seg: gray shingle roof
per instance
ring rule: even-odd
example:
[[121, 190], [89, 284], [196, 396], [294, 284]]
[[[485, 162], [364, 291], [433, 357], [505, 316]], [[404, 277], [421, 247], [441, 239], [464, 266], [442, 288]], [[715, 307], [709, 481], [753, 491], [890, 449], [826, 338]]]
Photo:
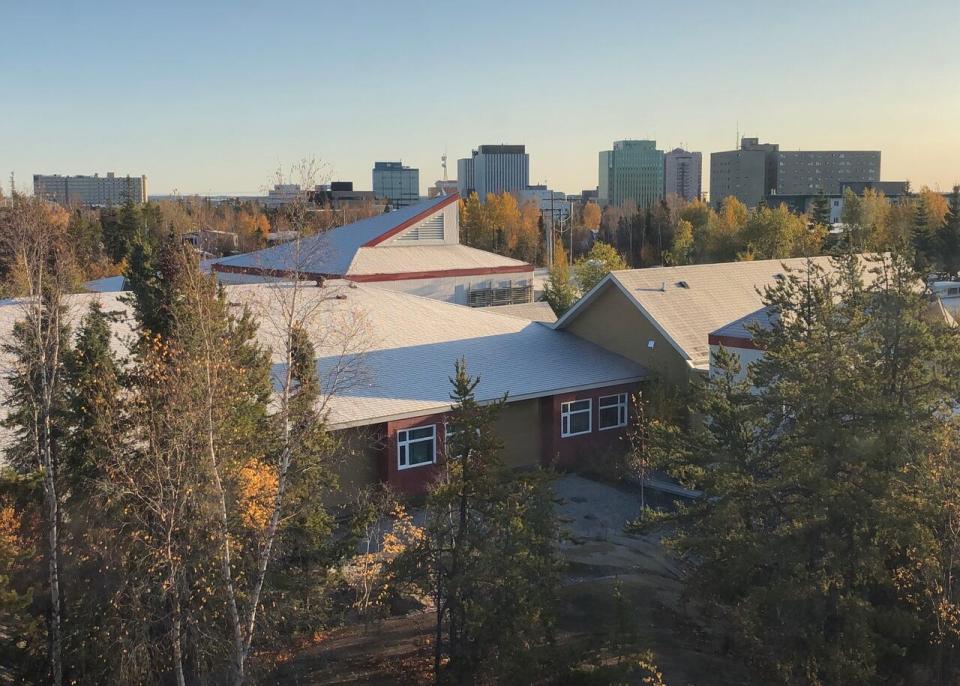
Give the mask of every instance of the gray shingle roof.
[[[675, 347], [691, 366], [705, 369], [709, 364], [708, 334], [757, 310], [763, 306], [762, 292], [788, 270], [799, 270], [805, 267], [808, 258], [781, 259], [625, 270], [612, 272], [558, 321], [556, 326], [562, 329], [586, 307], [600, 290], [612, 286], [619, 287], [631, 301]], [[814, 263], [827, 270], [831, 269], [830, 257], [810, 257]]]
[[[281, 282], [225, 287], [226, 297], [233, 307], [249, 306], [260, 322], [258, 341], [271, 350], [275, 373], [279, 379], [283, 369], [281, 318], [290, 308], [299, 312], [316, 348], [318, 374], [328, 396], [326, 404], [331, 425], [337, 428], [442, 411], [450, 406], [450, 381], [456, 359], [465, 358], [471, 374], [480, 376], [477, 399], [493, 400], [507, 393], [514, 399], [540, 397], [567, 390], [625, 383], [646, 377], [645, 368], [568, 333], [556, 331], [543, 324], [496, 312], [496, 308], [470, 308], [362, 284], [331, 280], [322, 288]], [[121, 339], [131, 340], [133, 334], [131, 309], [113, 293], [72, 295], [67, 298], [69, 316], [75, 323], [93, 299], [100, 300], [105, 309], [123, 314], [114, 327], [117, 350], [122, 349]], [[0, 337], [7, 337], [22, 311], [17, 301], [0, 302]], [[0, 376], [7, 377], [12, 360], [0, 353]], [[0, 396], [6, 395], [5, 381], [0, 380]]]
[[529, 303], [497, 306], [489, 310], [498, 314], [508, 315], [532, 321], [551, 323], [555, 322], [557, 318], [551, 306], [546, 301], [536, 301]]
[[777, 320], [778, 316], [774, 308], [768, 307], [763, 307], [714, 331], [710, 332], [709, 336], [736, 338], [750, 340], [753, 336], [753, 328], [767, 329]]

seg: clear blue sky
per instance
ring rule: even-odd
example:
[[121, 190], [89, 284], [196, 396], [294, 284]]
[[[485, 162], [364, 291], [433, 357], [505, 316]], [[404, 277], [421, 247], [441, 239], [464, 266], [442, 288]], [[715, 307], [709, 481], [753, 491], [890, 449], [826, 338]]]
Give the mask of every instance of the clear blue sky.
[[311, 155], [328, 162], [332, 176], [369, 189], [373, 161], [399, 159], [420, 169], [423, 190], [440, 176], [440, 155], [447, 150], [453, 177], [457, 159], [480, 143], [525, 143], [531, 156], [531, 179], [571, 193], [597, 184], [597, 154], [615, 139], [652, 137], [666, 150], [681, 144], [705, 153], [705, 186], [709, 152], [733, 147], [737, 130], [794, 149], [881, 149], [883, 178], [947, 187], [960, 180], [960, 0], [804, 2], [523, 2], [261, 2], [39, 2], [0, 0], [0, 185], [7, 190], [11, 170], [25, 189], [33, 173], [145, 173], [152, 192], [258, 192], [278, 166]]

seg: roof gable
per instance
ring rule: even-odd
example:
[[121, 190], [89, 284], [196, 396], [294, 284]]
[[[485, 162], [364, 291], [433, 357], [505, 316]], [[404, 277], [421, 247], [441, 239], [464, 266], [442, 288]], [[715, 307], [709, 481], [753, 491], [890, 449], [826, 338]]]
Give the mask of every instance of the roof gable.
[[344, 276], [360, 249], [366, 247], [375, 247], [432, 215], [442, 212], [445, 207], [454, 203], [460, 198], [456, 193], [431, 199], [396, 210], [332, 229], [323, 233], [253, 252], [218, 259], [210, 262], [214, 271], [237, 271], [275, 276], [282, 276], [294, 273], [301, 273], [313, 276]]
[[[755, 312], [763, 306], [763, 291], [789, 270], [803, 269], [808, 258], [785, 259], [652, 268], [616, 271], [609, 274], [556, 323], [556, 328], [564, 328], [589, 306], [601, 288], [618, 287], [692, 367], [703, 367], [709, 364], [709, 334], [733, 321]], [[823, 269], [831, 269], [830, 257], [809, 258]]]

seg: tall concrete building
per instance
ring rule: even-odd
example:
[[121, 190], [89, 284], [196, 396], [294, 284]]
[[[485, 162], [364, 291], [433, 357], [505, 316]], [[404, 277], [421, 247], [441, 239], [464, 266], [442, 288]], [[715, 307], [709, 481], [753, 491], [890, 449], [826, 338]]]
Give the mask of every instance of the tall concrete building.
[[664, 196], [673, 194], [689, 201], [700, 198], [702, 191], [702, 154], [698, 152], [689, 152], [680, 148], [676, 148], [664, 155]]
[[404, 207], [419, 202], [419, 170], [405, 166], [400, 162], [375, 162], [372, 174], [372, 183], [373, 191], [376, 197], [386, 199], [393, 208]]
[[821, 190], [829, 194], [842, 192], [842, 182], [876, 182], [880, 180], [881, 151], [779, 151], [776, 189], [777, 195], [791, 195], [817, 192]]
[[760, 144], [757, 138], [742, 138], [740, 150], [711, 153], [710, 193], [713, 204], [717, 207], [726, 196], [735, 196], [749, 207], [754, 207], [765, 197], [777, 195], [789, 196], [814, 194], [822, 190], [827, 194], [840, 193], [844, 182], [879, 182], [881, 153], [877, 151], [781, 151], [778, 144]]
[[458, 175], [457, 180], [458, 191], [462, 199], [468, 198], [470, 193], [475, 192], [474, 167], [474, 157], [472, 157], [458, 159], [457, 164]]
[[133, 177], [129, 176], [119, 177], [109, 171], [105, 177], [98, 174], [69, 176], [35, 174], [33, 177], [34, 195], [64, 205], [79, 204], [89, 206], [106, 206], [122, 204], [129, 200], [135, 203], [147, 202], [147, 181], [146, 176]]
[[599, 153], [599, 200], [601, 205], [610, 205], [621, 206], [628, 201], [634, 201], [639, 208], [655, 203], [664, 197], [664, 152], [656, 148], [656, 142], [652, 140], [623, 140], [614, 142], [613, 149]]
[[739, 150], [711, 153], [710, 188], [710, 196], [714, 206], [719, 207], [725, 197], [734, 196], [749, 207], [756, 207], [766, 195], [776, 190], [777, 181], [777, 154], [780, 146], [776, 144], [760, 143], [758, 138], [742, 138]]
[[458, 160], [458, 182], [461, 195], [465, 197], [472, 191], [476, 192], [482, 202], [488, 193], [499, 194], [506, 192], [517, 192], [529, 187], [529, 158], [524, 145], [480, 145], [477, 150], [472, 151], [471, 157]]

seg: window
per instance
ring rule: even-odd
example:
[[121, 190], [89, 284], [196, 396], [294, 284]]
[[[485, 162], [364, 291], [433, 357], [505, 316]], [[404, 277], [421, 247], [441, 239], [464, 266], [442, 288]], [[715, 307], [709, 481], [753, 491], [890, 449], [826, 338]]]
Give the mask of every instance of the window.
[[592, 400], [589, 399], [566, 402], [561, 404], [561, 436], [566, 437], [589, 433], [592, 431]]
[[398, 457], [398, 469], [405, 469], [433, 463], [435, 459], [436, 447], [436, 430], [434, 425], [397, 431]]
[[604, 430], [617, 428], [626, 426], [628, 413], [627, 396], [626, 392], [616, 395], [600, 397], [598, 401], [598, 426], [599, 430]]

